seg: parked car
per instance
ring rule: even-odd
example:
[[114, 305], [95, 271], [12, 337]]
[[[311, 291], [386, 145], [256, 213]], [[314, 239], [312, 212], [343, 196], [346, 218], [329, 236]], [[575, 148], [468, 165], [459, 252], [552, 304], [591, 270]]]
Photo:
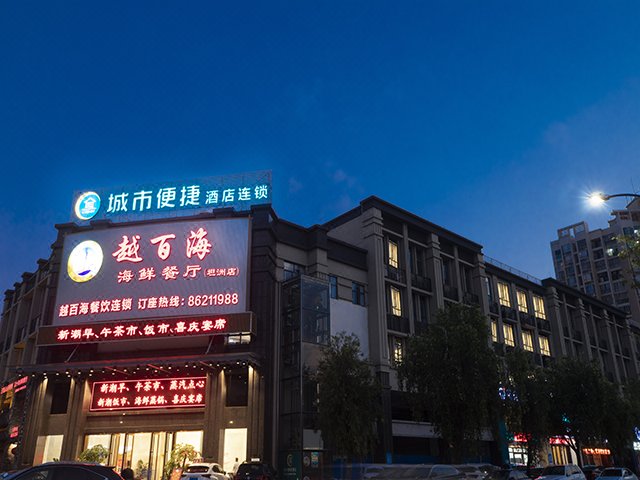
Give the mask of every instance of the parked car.
[[465, 474], [452, 465], [423, 465], [394, 465], [381, 471], [375, 479], [376, 480], [430, 480], [434, 479], [441, 480], [466, 480]]
[[544, 469], [544, 467], [533, 467], [527, 470], [526, 471], [526, 472], [529, 478], [533, 479], [537, 479], [542, 473]]
[[103, 465], [74, 462], [51, 462], [28, 468], [11, 474], [2, 478], [5, 480], [123, 480], [121, 476], [113, 470], [113, 467], [108, 467]]
[[605, 480], [638, 480], [637, 476], [627, 468], [604, 468], [601, 472], [598, 478]]
[[582, 468], [583, 473], [584, 473], [587, 480], [595, 480], [600, 474], [604, 468], [605, 467], [594, 465], [584, 465]]
[[234, 480], [276, 480], [277, 476], [275, 470], [268, 464], [260, 462], [243, 462], [238, 468], [235, 474]]
[[469, 480], [484, 480], [487, 475], [487, 471], [482, 471], [479, 467], [475, 465], [465, 464], [455, 465], [458, 470], [465, 474], [466, 478]]
[[578, 466], [571, 464], [565, 465], [550, 465], [544, 468], [537, 480], [586, 480], [585, 475]]
[[193, 463], [184, 470], [181, 476], [181, 480], [201, 480], [204, 478], [216, 480], [228, 480], [227, 476], [220, 465], [216, 463]]
[[492, 472], [487, 476], [487, 480], [529, 480], [529, 478], [525, 471], [517, 469], [500, 469]]

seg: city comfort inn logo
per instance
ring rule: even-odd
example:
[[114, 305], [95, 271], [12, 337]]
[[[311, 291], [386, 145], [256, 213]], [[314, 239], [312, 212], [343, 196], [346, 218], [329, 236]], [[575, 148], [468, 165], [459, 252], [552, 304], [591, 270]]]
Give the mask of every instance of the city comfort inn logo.
[[91, 191], [80, 194], [75, 204], [75, 208], [74, 208], [76, 217], [81, 220], [89, 220], [95, 216], [99, 210], [101, 203], [100, 196], [95, 192]]
[[67, 272], [69, 276], [74, 282], [81, 283], [89, 281], [97, 275], [103, 263], [103, 253], [102, 249], [98, 243], [92, 240], [86, 240], [77, 245], [70, 253], [67, 266]]

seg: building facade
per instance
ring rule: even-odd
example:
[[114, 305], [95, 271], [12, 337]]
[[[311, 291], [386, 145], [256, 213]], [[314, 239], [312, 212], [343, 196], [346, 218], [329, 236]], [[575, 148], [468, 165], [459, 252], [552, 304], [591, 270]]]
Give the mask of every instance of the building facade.
[[[0, 443], [3, 462], [16, 467], [57, 459], [72, 460], [98, 444], [108, 450], [107, 462], [119, 468], [130, 467], [147, 480], [160, 480], [172, 451], [179, 445], [192, 445], [200, 457], [230, 469], [236, 459], [261, 459], [274, 465], [285, 478], [320, 478], [329, 459], [316, 424], [316, 386], [313, 375], [330, 336], [342, 331], [359, 336], [363, 354], [383, 386], [383, 420], [378, 427], [378, 447], [372, 460], [397, 463], [436, 462], [444, 456], [445, 447], [429, 422], [414, 422], [406, 395], [399, 389], [395, 367], [404, 356], [406, 339], [424, 330], [448, 303], [474, 305], [487, 316], [495, 349], [500, 355], [516, 347], [529, 352], [536, 363], [544, 367], [558, 357], [571, 356], [598, 361], [609, 379], [620, 382], [638, 377], [638, 350], [625, 312], [553, 279], [541, 281], [484, 256], [481, 245], [376, 197], [368, 197], [355, 208], [324, 224], [305, 228], [279, 218], [268, 203], [247, 208], [213, 208], [193, 214], [60, 224], [51, 255], [5, 293], [2, 320]], [[522, 445], [493, 437], [487, 430], [479, 460], [497, 463], [522, 457]], [[562, 459], [561, 446], [553, 456]]]
[[636, 324], [640, 325], [640, 295], [636, 289], [629, 286], [632, 274], [629, 261], [619, 257], [620, 247], [617, 237], [624, 235], [632, 235], [640, 232], [640, 199], [636, 199], [627, 205], [626, 209], [614, 210], [608, 228], [590, 230], [586, 222], [580, 222], [557, 230], [558, 238], [551, 242], [551, 248], [556, 278], [562, 282], [587, 294], [596, 297], [629, 313]]

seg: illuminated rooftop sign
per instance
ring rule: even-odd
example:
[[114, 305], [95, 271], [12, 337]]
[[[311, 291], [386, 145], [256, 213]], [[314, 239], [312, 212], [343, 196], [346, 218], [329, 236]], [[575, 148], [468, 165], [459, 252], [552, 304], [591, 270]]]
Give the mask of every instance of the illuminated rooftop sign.
[[97, 229], [66, 235], [64, 242], [58, 288], [53, 320], [53, 325], [148, 318], [237, 313], [245, 312], [248, 275], [249, 218], [191, 220]]
[[114, 341], [136, 340], [157, 338], [202, 336], [253, 333], [253, 318], [251, 313], [236, 314], [218, 315], [182, 318], [184, 317], [144, 320], [134, 320], [111, 322], [105, 322], [94, 324], [70, 325], [54, 327], [47, 326], [39, 328], [37, 345], [50, 345], [92, 343], [104, 343]]
[[94, 382], [92, 392], [90, 411], [94, 412], [101, 411], [179, 408], [201, 407], [205, 406], [206, 377], [186, 377], [182, 378], [148, 379], [101, 382]]
[[261, 171], [230, 176], [210, 177], [181, 182], [166, 182], [143, 186], [97, 189], [76, 192], [74, 196], [71, 220], [82, 224], [91, 220], [110, 219], [116, 221], [129, 221], [142, 219], [161, 218], [195, 213], [220, 208], [232, 208], [238, 211], [245, 211], [250, 209], [252, 205], [270, 204], [272, 196], [271, 171]]

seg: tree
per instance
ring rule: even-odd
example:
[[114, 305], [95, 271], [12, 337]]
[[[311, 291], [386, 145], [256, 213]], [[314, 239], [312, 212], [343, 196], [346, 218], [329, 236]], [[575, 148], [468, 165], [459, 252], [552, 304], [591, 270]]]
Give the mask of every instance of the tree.
[[101, 464], [105, 462], [109, 455], [109, 450], [101, 444], [98, 444], [81, 452], [78, 458], [79, 461], [93, 463], [97, 463]]
[[606, 438], [605, 417], [604, 412], [610, 407], [605, 403], [608, 397], [607, 384], [598, 366], [593, 362], [586, 362], [571, 358], [563, 358], [556, 363], [550, 371], [552, 399], [551, 417], [553, 429], [561, 435], [565, 435], [569, 446], [574, 450], [581, 466], [582, 462], [581, 449], [584, 444], [601, 442]]
[[164, 478], [169, 479], [175, 469], [179, 468], [183, 470], [187, 461], [192, 461], [199, 457], [200, 453], [196, 451], [194, 446], [189, 444], [177, 444], [172, 451], [168, 460], [165, 464], [164, 473]]
[[546, 373], [543, 369], [534, 365], [529, 355], [524, 351], [517, 349], [506, 355], [505, 362], [504, 394], [505, 420], [510, 431], [523, 435], [527, 440], [526, 444], [528, 461], [527, 468], [539, 463], [542, 449], [551, 433], [549, 420], [550, 404], [550, 394], [548, 381]]
[[628, 394], [635, 395], [634, 388], [630, 390], [624, 390], [626, 394], [622, 394], [619, 387], [611, 382], [605, 381], [604, 398], [604, 402], [606, 407], [603, 413], [603, 433], [618, 465], [623, 465], [628, 462], [626, 458], [633, 438], [633, 431], [635, 424], [632, 408], [632, 404], [638, 401]]
[[438, 313], [436, 322], [420, 335], [412, 337], [408, 341], [405, 355], [398, 367], [398, 377], [402, 388], [408, 392], [416, 419], [427, 417], [450, 447], [451, 462], [458, 463], [478, 445], [483, 431], [495, 423], [499, 404], [497, 362], [495, 353], [489, 346], [488, 322], [478, 309], [460, 305], [451, 305]]
[[640, 272], [640, 233], [636, 233], [628, 235], [623, 235], [616, 237], [616, 239], [620, 248], [619, 256], [628, 260], [630, 268], [629, 271], [630, 286], [640, 291], [640, 275], [637, 273]]
[[318, 422], [324, 442], [338, 455], [364, 458], [372, 449], [376, 438], [375, 423], [379, 416], [380, 408], [379, 404], [380, 390], [367, 363], [362, 357], [358, 337], [342, 332], [331, 337], [328, 345], [323, 348], [323, 355], [319, 363], [315, 377], [318, 384]]

